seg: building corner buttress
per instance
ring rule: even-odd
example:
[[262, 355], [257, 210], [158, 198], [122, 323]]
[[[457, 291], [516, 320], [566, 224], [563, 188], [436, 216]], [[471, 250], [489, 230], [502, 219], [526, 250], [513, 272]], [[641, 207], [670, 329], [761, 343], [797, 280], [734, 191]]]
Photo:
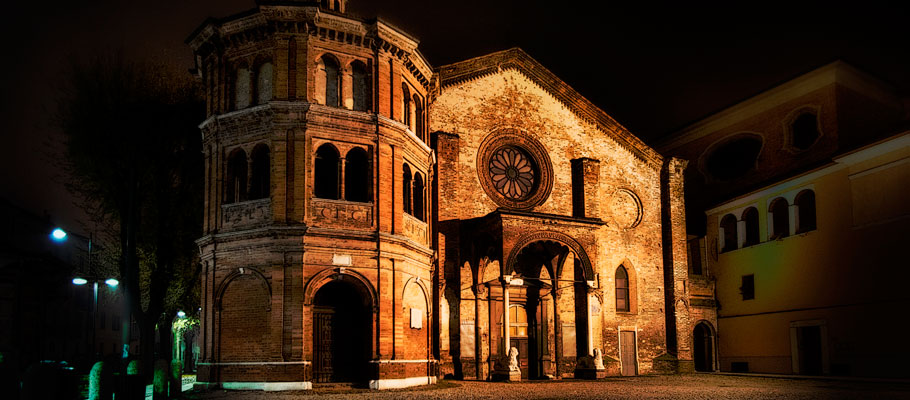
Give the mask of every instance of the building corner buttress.
[[694, 371], [691, 330], [689, 318], [689, 306], [687, 286], [688, 273], [684, 189], [684, 173], [688, 161], [677, 158], [668, 158], [664, 162], [661, 172], [662, 237], [664, 270], [667, 352], [676, 356], [678, 372], [690, 372]]

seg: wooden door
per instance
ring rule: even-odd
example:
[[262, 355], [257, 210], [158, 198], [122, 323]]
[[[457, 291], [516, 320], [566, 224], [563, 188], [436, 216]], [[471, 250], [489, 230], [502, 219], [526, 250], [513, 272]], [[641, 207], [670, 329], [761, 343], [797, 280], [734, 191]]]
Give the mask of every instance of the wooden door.
[[704, 323], [699, 323], [694, 329], [693, 340], [694, 366], [696, 371], [705, 372], [712, 372], [714, 368], [713, 353], [714, 355], [713, 344], [713, 337], [710, 328]]
[[519, 353], [518, 356], [519, 367], [521, 371], [521, 379], [529, 379], [529, 339], [526, 337], [522, 338], [510, 338], [511, 344], [510, 346], [517, 348]]
[[620, 352], [622, 369], [620, 373], [624, 376], [633, 376], [637, 374], [637, 361], [635, 337], [635, 331], [620, 331]]
[[333, 329], [332, 318], [334, 314], [330, 311], [314, 312], [314, 338], [315, 364], [314, 369], [315, 379], [317, 383], [332, 382], [333, 376], [333, 353], [332, 349], [333, 339], [332, 335]]

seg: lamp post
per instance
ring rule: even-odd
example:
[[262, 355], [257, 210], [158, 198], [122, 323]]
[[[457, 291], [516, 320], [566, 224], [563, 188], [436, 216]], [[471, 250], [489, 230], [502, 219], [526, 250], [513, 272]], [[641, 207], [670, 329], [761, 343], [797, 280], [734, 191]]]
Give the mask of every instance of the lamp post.
[[98, 298], [98, 292], [99, 282], [102, 282], [112, 288], [116, 288], [119, 284], [119, 280], [112, 278], [107, 278], [107, 279], [92, 277], [75, 277], [72, 281], [74, 285], [82, 286], [91, 283], [93, 288], [92, 328], [92, 351], [95, 352], [96, 342], [97, 320]]
[[[99, 285], [102, 282], [112, 289], [117, 287], [120, 283], [117, 279], [110, 277], [106, 278], [92, 275], [83, 275], [72, 278], [73, 285], [82, 286], [91, 283], [93, 290], [92, 323], [92, 339], [91, 344], [93, 354], [96, 350], [96, 340], [98, 301], [99, 295], [98, 291]], [[61, 228], [57, 227], [52, 230], [50, 237], [54, 242], [62, 243], [68, 240], [69, 234]], [[93, 235], [90, 233], [87, 239], [88, 260], [88, 271], [93, 272], [94, 263], [93, 262]]]

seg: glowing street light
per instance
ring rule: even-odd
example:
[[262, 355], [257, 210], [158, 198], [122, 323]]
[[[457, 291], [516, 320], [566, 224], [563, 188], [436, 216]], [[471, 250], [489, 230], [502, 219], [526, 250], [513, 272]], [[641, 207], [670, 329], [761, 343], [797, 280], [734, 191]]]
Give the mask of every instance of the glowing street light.
[[180, 310], [178, 310], [177, 315], [178, 318], [184, 318], [186, 317], [186, 313], [184, 311]]
[[[98, 306], [98, 287], [101, 280], [100, 278], [88, 277], [89, 278], [79, 277], [72, 278], [72, 283], [79, 286], [85, 285], [91, 282], [93, 289], [92, 328], [92, 351], [95, 352], [96, 340]], [[108, 286], [113, 289], [119, 285], [119, 281], [114, 278], [109, 278], [103, 281]]]
[[58, 227], [58, 228], [53, 229], [50, 235], [51, 239], [56, 242], [62, 242], [66, 240], [67, 238], [67, 232], [62, 229]]

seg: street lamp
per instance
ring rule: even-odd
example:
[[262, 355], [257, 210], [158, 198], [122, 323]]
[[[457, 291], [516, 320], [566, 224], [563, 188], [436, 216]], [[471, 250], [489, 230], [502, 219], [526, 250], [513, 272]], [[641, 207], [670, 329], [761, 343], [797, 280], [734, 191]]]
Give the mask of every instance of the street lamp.
[[[72, 279], [73, 285], [82, 286], [91, 283], [93, 288], [92, 327], [92, 352], [95, 352], [96, 343], [98, 300], [98, 291], [99, 283], [102, 282], [112, 289], [116, 289], [119, 285], [119, 280], [111, 277], [106, 278], [95, 276], [77, 276]], [[93, 252], [93, 236], [91, 232], [87, 238], [77, 234], [75, 235], [87, 239], [88, 261], [88, 268], [90, 273], [94, 273]], [[68, 233], [63, 229], [59, 227], [55, 227], [50, 234], [51, 240], [58, 243], [62, 243], [68, 240]]]
[[119, 281], [114, 278], [109, 278], [102, 280], [102, 278], [90, 277], [75, 277], [72, 281], [74, 285], [81, 286], [92, 282], [93, 292], [93, 300], [92, 319], [93, 323], [92, 330], [92, 352], [95, 352], [96, 342], [97, 320], [98, 298], [98, 290], [99, 282], [103, 282], [113, 289], [119, 285]]
[[51, 239], [54, 241], [59, 243], [65, 241], [67, 238], [67, 232], [62, 229], [58, 227], [54, 229], [53, 229], [50, 235]]

